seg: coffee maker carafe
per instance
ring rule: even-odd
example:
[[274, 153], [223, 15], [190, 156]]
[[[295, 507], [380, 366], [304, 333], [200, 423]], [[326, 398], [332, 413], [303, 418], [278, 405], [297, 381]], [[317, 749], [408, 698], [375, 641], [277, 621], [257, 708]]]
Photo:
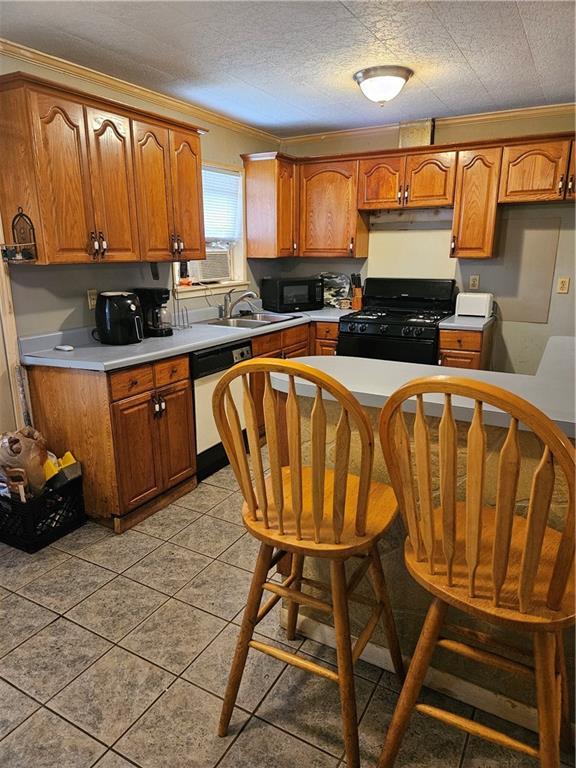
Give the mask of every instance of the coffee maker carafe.
[[147, 337], [165, 337], [173, 334], [172, 321], [171, 314], [166, 305], [170, 297], [170, 293], [169, 289], [161, 288], [137, 288], [133, 290], [139, 297], [144, 319], [144, 335]]

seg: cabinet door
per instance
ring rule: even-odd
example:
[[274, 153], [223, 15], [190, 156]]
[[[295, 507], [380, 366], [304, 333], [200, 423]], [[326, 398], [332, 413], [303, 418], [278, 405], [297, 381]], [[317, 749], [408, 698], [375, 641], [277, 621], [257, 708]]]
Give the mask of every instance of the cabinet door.
[[91, 170], [91, 181], [96, 230], [100, 232], [107, 245], [107, 251], [100, 251], [100, 258], [107, 261], [132, 261], [139, 260], [139, 251], [132, 147], [129, 118], [99, 109], [88, 107], [86, 112]]
[[301, 169], [300, 200], [301, 221], [300, 228], [300, 255], [307, 256], [345, 257], [354, 255], [354, 247], [357, 193], [357, 161], [335, 161], [306, 164]]
[[82, 104], [48, 93], [31, 91], [29, 95], [37, 162], [39, 195], [47, 261], [51, 263], [67, 263], [90, 262], [93, 257], [92, 242], [90, 234], [95, 228], [91, 194], [84, 111]]
[[315, 347], [314, 354], [322, 356], [336, 355], [337, 343], [336, 341], [327, 340], [323, 339], [316, 339], [315, 343]]
[[173, 259], [173, 249], [175, 245], [174, 234], [170, 168], [169, 130], [148, 122], [132, 121], [136, 186], [136, 196], [142, 259], [149, 261], [165, 261]]
[[566, 199], [573, 199], [576, 195], [576, 161], [575, 157], [576, 151], [576, 143], [572, 141], [571, 147], [570, 160], [568, 174], [568, 182], [566, 186]]
[[358, 209], [365, 209], [398, 208], [402, 206], [402, 183], [404, 171], [405, 156], [399, 155], [397, 156], [388, 156], [366, 160], [360, 160], [359, 165], [358, 190]]
[[498, 189], [502, 147], [489, 148], [459, 152], [458, 160], [451, 255], [458, 258], [491, 258], [493, 246], [497, 207]]
[[160, 451], [162, 460], [164, 488], [169, 488], [195, 474], [196, 466], [192, 396], [192, 389], [189, 381], [183, 381], [176, 384], [161, 388], [155, 392], [160, 399], [161, 409], [161, 415], [157, 422], [159, 430]]
[[526, 202], [538, 200], [562, 200], [564, 196], [570, 149], [570, 140], [548, 141], [504, 147], [499, 192], [499, 202]]
[[162, 469], [159, 438], [157, 425], [159, 420], [154, 411], [153, 392], [148, 392], [143, 394], [121, 400], [112, 405], [114, 428], [114, 443], [121, 502], [121, 508], [124, 513], [140, 505], [158, 495], [163, 489]]
[[280, 159], [277, 163], [277, 252], [278, 256], [294, 256], [297, 252], [297, 223], [296, 214], [297, 184], [297, 166], [292, 162]]
[[178, 259], [185, 260], [206, 259], [204, 231], [200, 146], [200, 140], [198, 134], [176, 131], [170, 131], [171, 174], [174, 212], [174, 228], [178, 243]]
[[473, 369], [480, 369], [481, 352], [475, 352], [444, 350], [441, 349], [439, 355], [439, 364], [444, 366]]
[[451, 206], [454, 201], [454, 192], [456, 169], [456, 152], [436, 152], [406, 156], [406, 164], [403, 196], [404, 204], [409, 207], [424, 207]]

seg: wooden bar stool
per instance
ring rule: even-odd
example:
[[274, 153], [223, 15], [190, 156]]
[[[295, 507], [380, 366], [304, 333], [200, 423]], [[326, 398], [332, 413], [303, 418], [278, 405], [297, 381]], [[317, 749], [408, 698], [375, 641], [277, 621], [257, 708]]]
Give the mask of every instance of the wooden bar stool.
[[[574, 624], [575, 454], [572, 443], [550, 419], [525, 400], [497, 387], [463, 378], [440, 376], [415, 380], [402, 387], [389, 398], [381, 413], [380, 436], [385, 457], [408, 532], [405, 548], [405, 563], [411, 575], [433, 598], [386, 737], [378, 768], [393, 767], [413, 709], [470, 733], [539, 759], [542, 768], [558, 768], [560, 760], [560, 733], [569, 741], [570, 725], [569, 691], [562, 642], [562, 630]], [[492, 729], [436, 707], [416, 703], [433, 653], [436, 647], [535, 680], [539, 728], [539, 750]], [[505, 649], [487, 634], [443, 624], [449, 605], [484, 621], [532, 635], [535, 664], [515, 662], [497, 652]], [[482, 416], [494, 408], [511, 416], [509, 426], [497, 461], [495, 506], [484, 505], [486, 474], [486, 435]], [[542, 453], [532, 476], [527, 518], [516, 514], [516, 499], [522, 460], [519, 422], [540, 440]], [[465, 502], [456, 499], [458, 444], [454, 412], [463, 398], [474, 400], [474, 415], [467, 434]], [[434, 503], [430, 431], [423, 398], [432, 395], [444, 403], [438, 430], [439, 506]], [[566, 510], [561, 532], [550, 526], [550, 510], [557, 475], [564, 476], [567, 490]], [[402, 406], [416, 398], [412, 446]], [[456, 631], [472, 644], [445, 638]]]
[[[214, 392], [213, 403], [216, 423], [224, 446], [245, 500], [242, 518], [247, 529], [261, 544], [225, 695], [218, 733], [226, 735], [250, 647], [339, 684], [344, 735], [348, 768], [360, 768], [353, 665], [364, 649], [382, 616], [395, 671], [403, 677], [403, 663], [377, 546], [397, 514], [396, 498], [390, 486], [371, 482], [374, 444], [373, 433], [368, 417], [356, 399], [339, 382], [307, 365], [261, 358], [238, 364], [223, 375]], [[289, 601], [287, 636], [294, 639], [300, 604], [334, 616], [337, 651], [337, 672], [269, 644], [252, 639], [255, 627], [282, 597]], [[353, 647], [350, 634], [348, 600], [357, 597], [353, 594], [365, 573], [369, 574], [375, 597], [370, 618]], [[296, 391], [297, 378], [313, 384], [316, 388], [310, 420], [311, 466], [304, 466], [302, 452], [302, 419]], [[327, 394], [341, 407], [335, 434], [335, 469], [327, 468], [327, 418], [324, 398]], [[331, 585], [302, 577], [305, 557], [325, 558], [330, 561]], [[266, 582], [270, 569], [286, 553], [292, 553], [292, 571], [282, 584]], [[262, 463], [258, 407], [262, 407], [271, 473], [266, 477]], [[360, 476], [349, 473], [352, 429], [358, 433], [360, 446]], [[274, 372], [287, 375], [287, 396], [280, 395], [273, 389], [270, 375]], [[241, 427], [239, 408], [243, 408], [254, 480], [251, 475]], [[301, 591], [305, 584], [331, 595], [331, 603]], [[347, 581], [344, 564], [354, 556], [361, 561]], [[264, 377], [263, 386], [251, 386], [251, 376]], [[241, 403], [233, 399], [241, 379]], [[260, 608], [263, 590], [273, 594]], [[281, 457], [286, 450], [289, 465]]]

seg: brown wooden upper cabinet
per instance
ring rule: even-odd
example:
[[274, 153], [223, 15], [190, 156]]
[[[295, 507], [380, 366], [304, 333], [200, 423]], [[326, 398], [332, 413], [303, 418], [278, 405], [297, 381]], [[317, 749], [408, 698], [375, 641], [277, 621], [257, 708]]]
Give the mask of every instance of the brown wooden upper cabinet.
[[502, 168], [498, 202], [528, 202], [542, 200], [563, 200], [568, 186], [568, 166], [571, 142], [568, 140], [545, 141], [507, 146], [503, 149]]
[[16, 73], [0, 77], [0, 151], [4, 171], [0, 180], [0, 205], [5, 237], [10, 231], [11, 223], [20, 206], [31, 219], [35, 227], [39, 263], [70, 263], [205, 258], [203, 226], [200, 145], [198, 131], [152, 117], [140, 111], [59, 86], [32, 76]]
[[378, 158], [359, 160], [358, 201], [358, 209], [377, 209], [399, 208], [403, 206], [402, 192], [403, 188], [405, 161], [405, 155], [389, 155]]
[[256, 155], [243, 155], [245, 175], [246, 224], [247, 258], [265, 258], [294, 256], [298, 253], [297, 230], [297, 215], [298, 181], [297, 167], [294, 161], [277, 153], [264, 153]]
[[390, 209], [406, 207], [432, 207], [453, 205], [456, 168], [456, 152], [436, 152], [430, 153], [387, 155], [359, 161], [358, 209]]
[[404, 177], [404, 188], [402, 193], [404, 204], [408, 207], [423, 207], [452, 206], [454, 202], [454, 193], [456, 170], [456, 152], [431, 152], [411, 155], [407, 155]]
[[493, 246], [497, 206], [499, 177], [502, 154], [502, 147], [497, 146], [459, 152], [458, 156], [451, 250], [451, 256], [459, 258], [491, 258]]
[[367, 221], [357, 209], [357, 186], [358, 160], [337, 160], [302, 164], [300, 171], [300, 235], [299, 252], [301, 256], [326, 257], [367, 257], [368, 239]]
[[98, 257], [107, 261], [139, 261], [138, 232], [136, 210], [136, 202], [130, 122], [129, 118], [109, 111], [87, 106], [86, 113], [90, 166], [91, 171], [89, 176], [92, 190], [95, 226], [100, 251]]

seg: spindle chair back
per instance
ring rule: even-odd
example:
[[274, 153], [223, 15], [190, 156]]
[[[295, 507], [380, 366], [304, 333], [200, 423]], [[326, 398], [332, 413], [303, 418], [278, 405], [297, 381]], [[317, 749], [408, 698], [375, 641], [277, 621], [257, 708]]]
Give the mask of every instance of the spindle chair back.
[[[373, 430], [365, 411], [351, 393], [331, 377], [307, 365], [276, 359], [255, 359], [238, 364], [225, 373], [218, 384], [214, 394], [214, 411], [216, 423], [226, 451], [246, 502], [249, 518], [271, 534], [284, 537], [286, 546], [306, 545], [309, 553], [333, 552], [332, 544], [348, 550], [348, 545], [358, 545], [366, 536], [368, 506], [374, 450]], [[303, 463], [303, 422], [297, 387], [298, 380], [314, 385], [315, 393], [309, 422], [311, 463], [307, 466]], [[327, 429], [326, 398], [335, 401], [340, 408], [335, 434], [333, 470], [327, 466]], [[354, 431], [358, 435], [359, 454], [359, 475], [350, 477], [351, 438]], [[262, 435], [257, 413], [261, 404], [264, 416], [264, 441], [268, 448], [270, 468], [267, 480], [261, 451]], [[264, 376], [263, 402], [258, 403], [251, 385], [251, 375]], [[286, 381], [286, 397], [282, 396], [273, 386], [271, 374], [284, 374]], [[242, 382], [242, 401], [235, 401], [231, 383], [239, 377]], [[241, 407], [245, 417], [247, 446], [243, 438], [240, 414]]]

